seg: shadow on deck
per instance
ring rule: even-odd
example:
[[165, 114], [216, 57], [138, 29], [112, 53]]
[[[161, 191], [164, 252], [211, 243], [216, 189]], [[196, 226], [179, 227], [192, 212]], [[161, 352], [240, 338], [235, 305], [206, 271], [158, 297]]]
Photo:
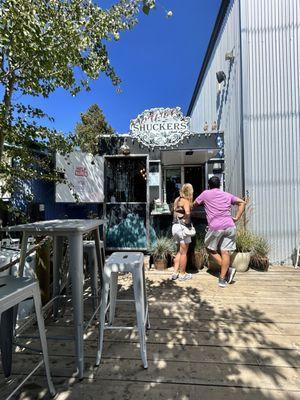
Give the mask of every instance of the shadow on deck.
[[[287, 268], [272, 268], [268, 273], [250, 272], [238, 275], [234, 284], [224, 289], [217, 288], [216, 278], [202, 271], [194, 275], [192, 281], [184, 282], [171, 281], [167, 273], [147, 272], [147, 282], [151, 327], [148, 333], [147, 345], [149, 368], [144, 371], [140, 358], [138, 337], [136, 331], [105, 331], [105, 344], [100, 368], [94, 368], [98, 335], [96, 322], [87, 332], [85, 343], [86, 378], [80, 382], [74, 378], [74, 345], [72, 341], [48, 340], [52, 375], [58, 392], [56, 400], [129, 399], [157, 399], [170, 400], [205, 399], [289, 400], [300, 399], [300, 292], [300, 272]], [[25, 384], [15, 399], [21, 400], [38, 399], [49, 399], [42, 367], [35, 377]], [[47, 320], [47, 335], [72, 334], [72, 309], [66, 307], [59, 321]], [[21, 374], [37, 360], [37, 356], [24, 351], [16, 354], [14, 358], [12, 387], [20, 378]], [[121, 303], [117, 309], [117, 323], [131, 324], [135, 316], [134, 305]], [[132, 297], [131, 282], [126, 275], [120, 279], [120, 298]], [[4, 388], [2, 377], [1, 382], [0, 398], [4, 398], [4, 394], [8, 388]], [[38, 342], [31, 340], [29, 344], [37, 346]]]

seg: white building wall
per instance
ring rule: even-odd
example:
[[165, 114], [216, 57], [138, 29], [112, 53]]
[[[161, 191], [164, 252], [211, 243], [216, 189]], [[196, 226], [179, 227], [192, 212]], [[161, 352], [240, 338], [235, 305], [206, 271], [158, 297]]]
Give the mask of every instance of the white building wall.
[[[291, 264], [291, 256], [296, 246], [300, 241], [300, 84], [299, 80], [300, 68], [300, 0], [233, 0], [230, 5], [199, 91], [198, 96], [191, 113], [191, 126], [194, 131], [202, 131], [206, 120], [210, 126], [215, 119], [219, 124], [219, 129], [224, 131], [225, 151], [225, 168], [226, 190], [242, 196], [242, 134], [244, 139], [245, 191], [250, 191], [251, 205], [247, 218], [253, 231], [267, 238], [271, 246], [270, 262]], [[220, 95], [218, 104], [216, 73], [220, 69], [226, 73], [228, 80]], [[225, 60], [225, 53], [233, 49], [235, 57], [231, 70], [229, 62]], [[240, 38], [242, 55], [242, 93], [243, 99], [241, 107], [240, 57]], [[239, 6], [241, 13], [241, 20], [239, 24]], [[243, 110], [242, 127], [240, 117]]]
[[300, 84], [299, 80], [300, 66], [300, 0], [241, 0], [242, 30], [244, 134], [245, 146], [245, 185], [253, 201], [253, 213], [250, 219], [250, 223], [254, 231], [268, 238], [271, 245], [271, 261], [278, 263], [291, 263], [291, 255], [296, 244], [300, 242], [300, 138]]
[[[191, 129], [195, 132], [203, 132], [203, 127], [206, 121], [210, 130], [213, 122], [217, 121], [219, 130], [224, 132], [225, 170], [225, 189], [242, 197], [241, 145], [240, 134], [240, 78], [239, 29], [239, 14], [238, 3], [232, 1], [229, 7], [217, 42], [201, 86], [193, 109], [191, 113]], [[225, 72], [227, 79], [225, 85], [222, 83], [220, 92], [218, 92], [219, 86], [216, 79], [216, 72], [222, 70]], [[225, 61], [225, 53], [232, 51], [235, 57], [233, 62]]]

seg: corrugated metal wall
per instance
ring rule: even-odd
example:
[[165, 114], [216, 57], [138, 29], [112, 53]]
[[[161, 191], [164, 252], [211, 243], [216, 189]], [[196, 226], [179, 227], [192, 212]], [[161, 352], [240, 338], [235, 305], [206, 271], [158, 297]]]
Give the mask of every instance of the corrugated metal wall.
[[278, 263], [291, 263], [291, 255], [299, 237], [300, 229], [300, 86], [299, 78], [300, 68], [300, 0], [241, 0], [242, 30], [244, 127], [245, 153], [245, 185], [253, 200], [253, 214], [250, 220], [254, 230], [268, 238], [271, 245], [271, 261]]
[[[210, 129], [213, 122], [217, 121], [220, 130], [224, 131], [225, 155], [225, 178], [226, 190], [236, 194], [242, 197], [241, 154], [240, 125], [240, 78], [239, 31], [239, 11], [237, 2], [231, 2], [226, 15], [223, 26], [214, 50], [195, 104], [191, 114], [191, 129], [196, 132], [203, 131], [204, 124], [207, 120]], [[218, 84], [216, 78], [216, 72], [221, 70], [225, 72], [227, 79], [225, 86], [221, 83], [221, 91], [218, 92]], [[225, 60], [225, 53], [232, 51], [236, 59], [231, 63]]]

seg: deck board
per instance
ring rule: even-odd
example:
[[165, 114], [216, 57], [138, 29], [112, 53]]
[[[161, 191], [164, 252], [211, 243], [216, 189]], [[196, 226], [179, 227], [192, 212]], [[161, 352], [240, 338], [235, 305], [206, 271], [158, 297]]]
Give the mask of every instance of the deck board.
[[[237, 275], [236, 282], [225, 289], [218, 288], [216, 277], [201, 270], [190, 282], [169, 281], [170, 272], [147, 271], [147, 281], [151, 326], [147, 339], [149, 368], [145, 371], [141, 365], [137, 332], [121, 331], [105, 332], [105, 342], [102, 361], [99, 368], [94, 367], [98, 329], [97, 321], [87, 330], [85, 342], [85, 360], [86, 368], [85, 379], [80, 383], [74, 376], [74, 344], [72, 340], [65, 341], [48, 339], [51, 369], [55, 384], [58, 390], [57, 400], [130, 399], [194, 400], [198, 399], [281, 400], [300, 399], [300, 271], [285, 267], [271, 267], [267, 273], [252, 271]], [[25, 371], [37, 361], [38, 356], [23, 350], [14, 354], [13, 377], [9, 388], [0, 375], [0, 400], [15, 385]], [[20, 391], [15, 400], [47, 399], [45, 378], [42, 367]], [[63, 316], [58, 321], [46, 320], [47, 336], [72, 335], [72, 309], [66, 306]], [[135, 319], [133, 304], [120, 303], [117, 308], [116, 324], [129, 324]], [[126, 275], [120, 279], [120, 299], [132, 296], [131, 282]], [[38, 339], [27, 339], [27, 344], [38, 348]], [[89, 300], [84, 310], [88, 315], [91, 309]], [[30, 328], [28, 334], [34, 331]]]

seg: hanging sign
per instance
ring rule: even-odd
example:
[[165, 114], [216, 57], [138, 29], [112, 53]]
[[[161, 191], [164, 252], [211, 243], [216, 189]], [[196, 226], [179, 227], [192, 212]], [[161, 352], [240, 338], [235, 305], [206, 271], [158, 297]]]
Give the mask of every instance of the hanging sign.
[[171, 147], [177, 145], [190, 135], [190, 117], [184, 117], [179, 106], [175, 108], [155, 108], [148, 110], [146, 110], [135, 119], [131, 120], [130, 127], [131, 137], [138, 140], [143, 145], [150, 148], [161, 147]]

